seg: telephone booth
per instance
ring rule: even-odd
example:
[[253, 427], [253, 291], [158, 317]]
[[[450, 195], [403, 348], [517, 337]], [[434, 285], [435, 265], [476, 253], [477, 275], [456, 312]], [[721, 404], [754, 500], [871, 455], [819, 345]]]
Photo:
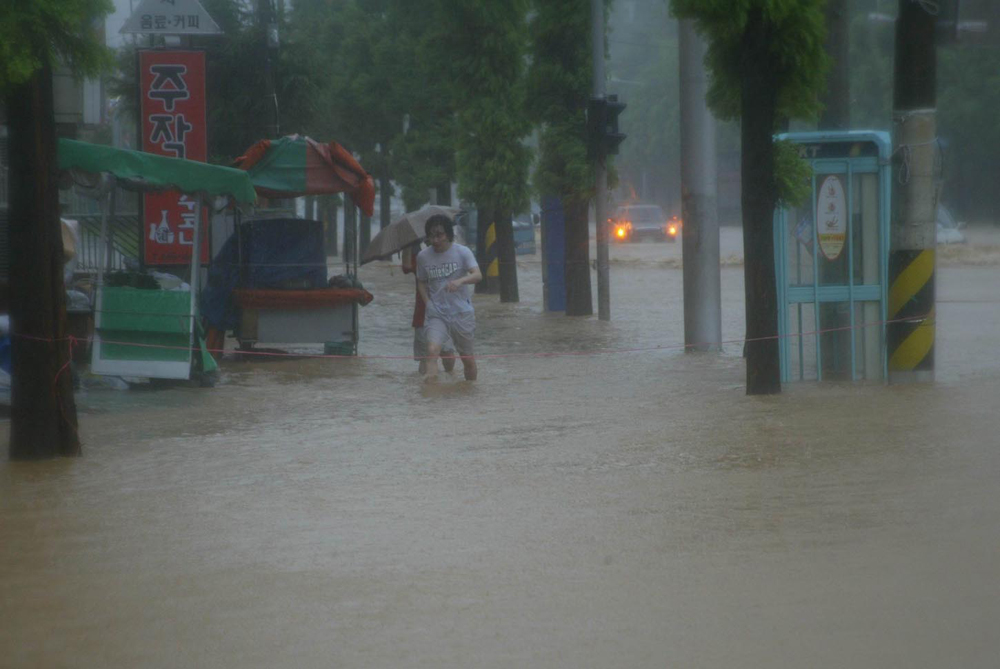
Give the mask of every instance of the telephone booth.
[[784, 133], [777, 138], [797, 143], [801, 157], [812, 165], [812, 194], [810, 200], [800, 207], [779, 207], [775, 213], [775, 254], [779, 320], [781, 381], [802, 380], [885, 381], [887, 373], [885, 329], [888, 273], [891, 139], [887, 132], [867, 131]]

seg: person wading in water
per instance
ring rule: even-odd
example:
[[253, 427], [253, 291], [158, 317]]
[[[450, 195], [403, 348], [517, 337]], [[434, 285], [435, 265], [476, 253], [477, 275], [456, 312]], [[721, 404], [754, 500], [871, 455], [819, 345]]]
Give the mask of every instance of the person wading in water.
[[465, 379], [471, 381], [477, 379], [477, 366], [473, 354], [475, 327], [475, 314], [471, 299], [472, 285], [482, 280], [482, 274], [473, 254], [467, 247], [454, 243], [454, 229], [452, 221], [445, 216], [437, 215], [426, 220], [425, 231], [429, 245], [417, 255], [417, 288], [426, 305], [424, 329], [427, 345], [426, 381], [433, 382], [437, 378], [439, 358], [442, 346], [449, 336], [462, 360]]

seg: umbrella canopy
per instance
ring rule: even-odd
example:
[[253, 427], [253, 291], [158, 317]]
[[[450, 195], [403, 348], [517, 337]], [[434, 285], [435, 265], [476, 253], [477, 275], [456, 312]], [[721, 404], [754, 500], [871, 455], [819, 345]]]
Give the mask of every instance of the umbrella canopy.
[[460, 208], [435, 205], [426, 205], [420, 209], [405, 214], [378, 233], [371, 241], [362, 259], [361, 264], [388, 257], [415, 243], [422, 241], [425, 237], [425, 225], [427, 220], [434, 215], [442, 215], [453, 221], [456, 215], [460, 212]]
[[94, 174], [109, 173], [116, 177], [120, 186], [129, 190], [148, 191], [176, 190], [185, 193], [206, 193], [212, 196], [228, 196], [242, 203], [254, 203], [256, 196], [253, 187], [245, 172], [231, 168], [188, 160], [117, 148], [61, 138], [59, 139], [58, 158], [60, 170], [84, 172]]
[[247, 171], [254, 186], [261, 196], [279, 198], [347, 192], [362, 211], [372, 217], [375, 193], [373, 180], [349, 152], [336, 142], [321, 143], [304, 136], [291, 135], [275, 140], [259, 140], [233, 163], [241, 169]]

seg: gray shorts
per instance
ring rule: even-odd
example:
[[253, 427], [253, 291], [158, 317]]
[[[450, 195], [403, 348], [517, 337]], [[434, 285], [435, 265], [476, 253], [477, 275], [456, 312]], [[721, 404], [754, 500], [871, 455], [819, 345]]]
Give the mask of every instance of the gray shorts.
[[472, 356], [474, 352], [473, 347], [475, 328], [475, 313], [471, 311], [450, 316], [446, 319], [439, 316], [426, 316], [424, 330], [428, 343], [435, 343], [443, 345], [450, 337], [460, 355]]
[[[427, 355], [427, 341], [425, 327], [414, 327], [413, 354], [413, 359], [419, 361], [426, 359]], [[449, 337], [443, 344], [441, 351], [442, 355], [454, 355], [455, 349], [453, 343]]]

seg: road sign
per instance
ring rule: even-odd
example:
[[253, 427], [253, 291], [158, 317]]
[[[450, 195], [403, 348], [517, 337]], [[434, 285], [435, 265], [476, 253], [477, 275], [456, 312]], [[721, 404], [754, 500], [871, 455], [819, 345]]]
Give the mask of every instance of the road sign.
[[143, 0], [122, 27], [119, 33], [175, 35], [216, 35], [224, 33], [197, 0]]

